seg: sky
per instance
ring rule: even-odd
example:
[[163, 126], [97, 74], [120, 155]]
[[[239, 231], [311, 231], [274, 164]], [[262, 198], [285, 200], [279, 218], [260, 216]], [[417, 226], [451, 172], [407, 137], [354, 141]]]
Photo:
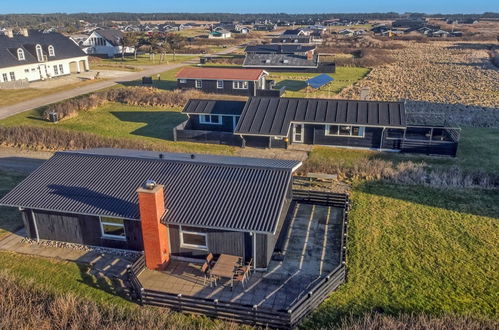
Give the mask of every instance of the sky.
[[321, 13], [392, 12], [457, 13], [470, 13], [499, 12], [499, 0], [410, 0], [299, 0], [253, 0], [249, 1], [241, 0], [152, 0], [147, 1], [125, 0], [104, 1], [100, 0], [69, 1], [55, 0], [28, 0], [18, 1], [0, 0], [0, 13], [4, 14], [13, 13], [43, 13], [108, 12], [163, 13], [184, 12], [265, 13]]

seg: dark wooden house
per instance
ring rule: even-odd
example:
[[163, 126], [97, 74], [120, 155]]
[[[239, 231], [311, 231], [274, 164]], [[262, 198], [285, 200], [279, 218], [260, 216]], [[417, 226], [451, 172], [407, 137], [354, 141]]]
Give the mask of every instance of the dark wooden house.
[[96, 246], [144, 251], [148, 264], [155, 262], [159, 265], [173, 258], [204, 258], [208, 253], [219, 254], [225, 253], [255, 260], [255, 268], [266, 268], [274, 248], [292, 198], [292, 174], [302, 164], [298, 161], [261, 159], [165, 153], [114, 149], [96, 149], [90, 150], [57, 153], [0, 200], [0, 205], [19, 208], [29, 237], [38, 240], [42, 239], [77, 243]]
[[[241, 142], [231, 137], [230, 143], [245, 146], [272, 148], [277, 147], [285, 148], [293, 144], [307, 144], [418, 153], [455, 156], [459, 140], [459, 128], [440, 125], [419, 124], [408, 119], [404, 102], [393, 102], [323, 99], [279, 98], [253, 97], [248, 100], [241, 111], [239, 105], [233, 109], [233, 115], [238, 118], [233, 135], [238, 136]], [[187, 113], [192, 113], [193, 104], [199, 102], [191, 100], [183, 111]]]
[[185, 67], [176, 74], [177, 83], [177, 87], [181, 89], [198, 89], [204, 92], [248, 96], [280, 96], [282, 91], [273, 89], [273, 81], [266, 80], [268, 73], [262, 69], [219, 68], [209, 68]]

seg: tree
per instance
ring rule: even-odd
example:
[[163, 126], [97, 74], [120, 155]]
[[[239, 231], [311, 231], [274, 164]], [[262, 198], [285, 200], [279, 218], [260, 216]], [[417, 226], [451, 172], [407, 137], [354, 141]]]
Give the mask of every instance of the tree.
[[165, 41], [166, 43], [173, 54], [173, 61], [175, 61], [175, 59], [176, 51], [181, 49], [184, 47], [185, 43], [185, 38], [178, 34], [174, 33], [170, 33], [166, 36]]
[[130, 33], [125, 33], [123, 37], [122, 39], [121, 37], [122, 55], [122, 61], [124, 61], [125, 49], [128, 47], [134, 47], [134, 55], [136, 59], [136, 51], [137, 45], [139, 38], [137, 34], [138, 33], [132, 32]]

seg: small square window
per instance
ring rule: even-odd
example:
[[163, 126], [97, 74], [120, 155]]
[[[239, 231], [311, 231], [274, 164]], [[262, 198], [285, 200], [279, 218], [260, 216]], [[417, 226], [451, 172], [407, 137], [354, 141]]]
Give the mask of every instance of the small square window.
[[224, 81], [222, 80], [217, 80], [217, 89], [223, 89], [224, 87]]
[[123, 219], [112, 218], [106, 217], [101, 217], [100, 222], [101, 220], [101, 229], [102, 237], [111, 239], [126, 240], [126, 237]]
[[202, 87], [202, 81], [200, 80], [195, 80], [195, 88], [201, 89]]

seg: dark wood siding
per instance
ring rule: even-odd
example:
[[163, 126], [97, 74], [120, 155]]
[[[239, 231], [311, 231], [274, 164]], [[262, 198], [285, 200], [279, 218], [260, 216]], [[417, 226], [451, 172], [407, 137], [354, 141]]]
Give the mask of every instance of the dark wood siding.
[[[211, 93], [226, 94], [248, 96], [255, 96], [255, 83], [252, 81], [248, 81], [248, 89], [233, 89], [233, 81], [229, 80], [224, 80], [224, 87], [220, 89], [217, 86], [217, 80], [202, 80], [202, 88], [198, 89], [207, 93]], [[177, 79], [177, 87], [183, 89], [195, 89], [195, 79], [186, 79], [186, 83], [181, 83], [179, 78]]]
[[23, 210], [22, 209], [21, 214], [23, 221], [23, 223], [27, 233], [28, 238], [36, 239], [36, 232], [33, 221], [31, 213], [31, 210]]
[[214, 124], [200, 124], [200, 115], [190, 115], [189, 119], [188, 124], [189, 129], [198, 130], [214, 131], [218, 131], [233, 132], [234, 130], [234, 116], [229, 116], [222, 115], [222, 125]]
[[208, 251], [181, 247], [179, 226], [175, 225], [169, 225], [169, 232], [171, 252], [173, 256], [187, 257], [192, 258], [205, 257], [210, 252], [214, 254], [229, 254], [244, 257], [246, 256], [246, 234], [242, 232], [227, 231], [211, 229], [197, 228], [196, 231], [200, 232], [207, 233], [207, 237]]
[[[99, 217], [83, 215], [52, 212], [37, 210], [33, 210], [34, 218], [40, 239], [67, 242], [95, 246], [100, 246], [112, 248], [139, 250], [143, 249], [140, 221], [124, 220], [125, 231], [127, 235], [127, 241], [102, 238]], [[29, 229], [29, 234], [31, 238], [36, 238], [33, 220], [31, 216], [31, 210], [25, 210], [22, 217], [27, 219]]]
[[381, 136], [383, 128], [379, 127], [365, 127], [365, 133], [363, 138], [357, 137], [329, 136], [325, 136], [325, 125], [306, 125], [305, 133], [306, 132], [305, 138], [307, 138], [307, 134], [311, 128], [309, 127], [312, 126], [313, 132], [313, 140], [311, 144], [321, 145], [342, 146], [354, 147], [373, 148], [380, 148]]

